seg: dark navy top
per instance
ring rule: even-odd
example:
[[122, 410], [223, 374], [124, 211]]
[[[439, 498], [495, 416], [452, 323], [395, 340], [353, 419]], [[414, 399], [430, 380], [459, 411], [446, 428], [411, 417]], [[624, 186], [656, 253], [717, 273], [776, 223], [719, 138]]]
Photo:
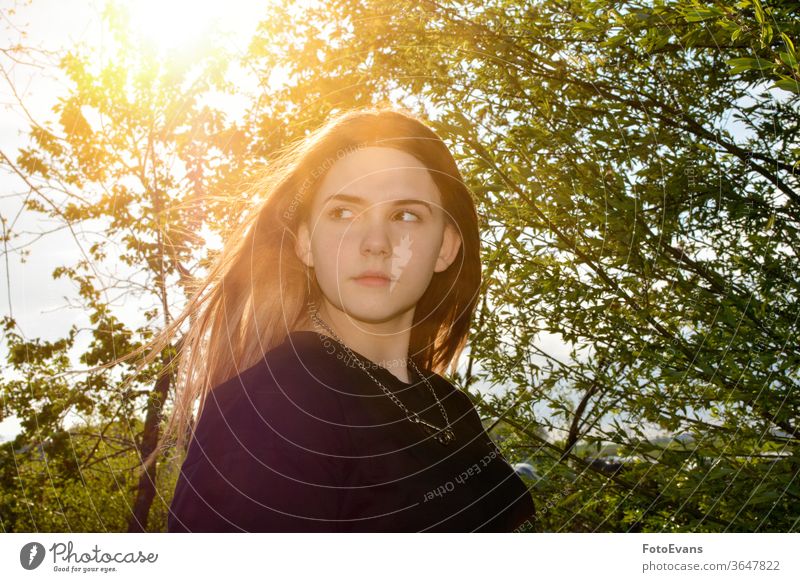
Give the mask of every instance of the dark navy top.
[[[529, 531], [533, 528], [534, 506], [530, 493], [487, 434], [469, 397], [439, 375], [423, 370], [449, 416], [456, 439], [445, 446], [419, 425], [408, 420], [403, 412], [358, 365], [335, 339], [314, 331], [294, 331], [258, 363], [211, 390], [197, 423], [178, 479], [168, 518], [168, 531], [215, 532], [491, 532]], [[445, 425], [441, 412], [422, 377], [407, 384], [357, 352], [356, 358], [409, 409], [440, 428]]]

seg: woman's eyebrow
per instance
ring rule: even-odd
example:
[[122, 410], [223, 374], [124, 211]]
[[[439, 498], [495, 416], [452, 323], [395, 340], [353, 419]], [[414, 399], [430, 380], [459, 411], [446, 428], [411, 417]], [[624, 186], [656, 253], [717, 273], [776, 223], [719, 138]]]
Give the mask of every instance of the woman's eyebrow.
[[[323, 205], [333, 200], [337, 200], [347, 202], [364, 205], [367, 201], [363, 198], [355, 195], [343, 193], [337, 193], [328, 197], [323, 203]], [[425, 206], [431, 214], [433, 212], [432, 207], [430, 203], [424, 200], [408, 198], [391, 200], [390, 203], [396, 206], [408, 204], [417, 204]]]

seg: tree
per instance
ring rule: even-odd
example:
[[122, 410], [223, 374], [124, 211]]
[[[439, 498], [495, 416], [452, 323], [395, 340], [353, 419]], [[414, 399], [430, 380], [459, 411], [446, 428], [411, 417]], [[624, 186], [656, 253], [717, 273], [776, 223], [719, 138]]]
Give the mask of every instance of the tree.
[[[142, 347], [158, 329], [170, 324], [175, 306], [180, 306], [209, 258], [202, 233], [224, 233], [230, 212], [240, 204], [235, 195], [213, 196], [215, 190], [230, 192], [225, 182], [238, 180], [246, 170], [238, 158], [244, 146], [242, 130], [206, 101], [209, 94], [230, 89], [224, 75], [229, 62], [225, 53], [210, 46], [205, 54], [160, 54], [134, 39], [123, 14], [110, 9], [105, 15], [113, 40], [110, 59], [98, 63], [89, 47], [76, 46], [61, 58], [59, 64], [70, 90], [54, 104], [55, 123], [31, 118], [30, 142], [14, 160], [3, 152], [2, 161], [29, 189], [24, 209], [52, 218], [73, 232], [82, 256], [76, 264], [57, 267], [52, 276], [72, 279], [91, 323], [89, 343], [79, 357], [80, 365], [93, 367], [89, 374], [76, 371], [70, 352], [78, 349], [77, 339], [84, 330], [73, 326], [62, 339], [51, 342], [24, 339], [12, 317], [4, 317], [10, 374], [1, 383], [5, 415], [15, 414], [24, 428], [11, 447], [22, 452], [19, 463], [35, 466], [34, 451], [59, 464], [55, 489], [70, 490], [87, 484], [85, 471], [105, 466], [112, 490], [119, 486], [128, 500], [128, 531], [147, 530], [149, 510], [156, 493], [157, 467], [140, 465], [155, 447], [173, 379], [170, 365], [177, 346], [168, 346], [154, 363], [136, 374], [130, 387], [122, 389], [140, 360], [130, 360], [113, 369], [94, 369]], [[128, 309], [135, 303], [144, 313], [144, 325], [134, 328], [115, 314], [120, 296]], [[65, 522], [45, 520], [54, 528], [70, 529], [75, 514], [61, 514]], [[3, 528], [41, 528], [41, 524], [10, 520]], [[83, 425], [74, 430], [64, 426], [68, 414], [81, 416]], [[117, 528], [120, 524], [119, 514], [103, 516]], [[18, 487], [24, 491], [24, 475], [19, 475]], [[7, 505], [0, 514], [16, 514]], [[27, 495], [42, 492], [31, 486]], [[96, 238], [86, 240], [93, 228]], [[18, 235], [8, 231], [8, 241]]]

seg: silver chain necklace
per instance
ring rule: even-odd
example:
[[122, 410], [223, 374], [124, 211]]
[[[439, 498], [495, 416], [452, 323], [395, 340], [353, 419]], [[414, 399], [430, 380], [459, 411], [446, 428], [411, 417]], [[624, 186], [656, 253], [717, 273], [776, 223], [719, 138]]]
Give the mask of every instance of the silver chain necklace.
[[423, 419], [415, 412], [411, 411], [389, 390], [376, 378], [372, 375], [360, 359], [352, 351], [318, 315], [318, 311], [314, 310], [311, 315], [315, 322], [327, 330], [337, 342], [341, 344], [350, 357], [357, 362], [359, 367], [371, 378], [392, 401], [405, 412], [407, 418], [412, 422], [421, 426], [431, 434], [443, 445], [447, 445], [456, 438], [451, 427], [447, 413], [426, 376], [421, 373], [411, 358], [407, 358], [416, 373], [422, 378], [433, 396], [445, 420], [446, 427], [442, 428], [430, 423]]

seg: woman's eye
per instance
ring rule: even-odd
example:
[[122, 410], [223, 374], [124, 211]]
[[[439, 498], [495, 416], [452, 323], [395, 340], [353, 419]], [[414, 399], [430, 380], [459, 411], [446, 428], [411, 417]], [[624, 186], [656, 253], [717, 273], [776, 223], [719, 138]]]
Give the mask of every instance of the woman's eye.
[[350, 210], [344, 207], [336, 207], [329, 212], [328, 215], [333, 218], [336, 219], [342, 218], [341, 212], [351, 212]]
[[398, 216], [407, 215], [411, 217], [409, 220], [402, 220], [405, 222], [411, 222], [420, 221], [421, 217], [417, 214], [411, 211], [406, 210], [402, 210], [396, 215]]

